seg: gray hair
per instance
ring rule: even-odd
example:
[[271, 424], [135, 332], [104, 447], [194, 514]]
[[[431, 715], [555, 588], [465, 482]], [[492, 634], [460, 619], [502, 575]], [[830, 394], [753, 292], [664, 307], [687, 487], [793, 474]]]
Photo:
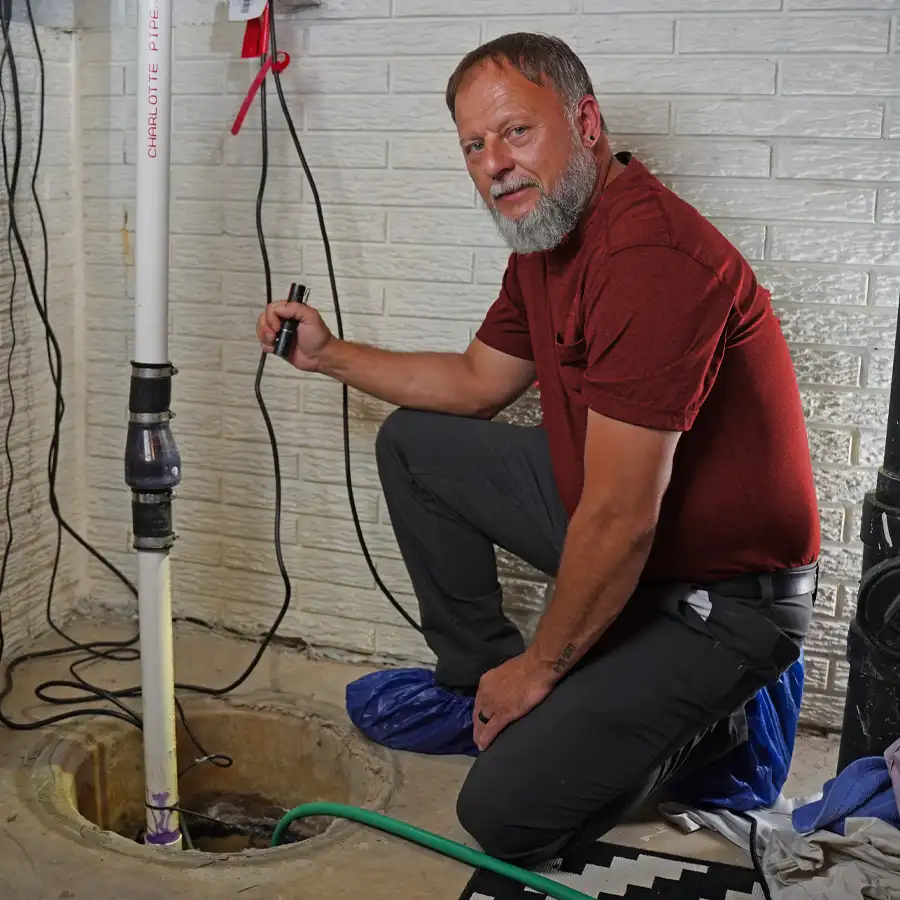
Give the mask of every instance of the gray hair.
[[[454, 122], [456, 96], [463, 78], [469, 70], [489, 59], [499, 64], [506, 62], [533, 83], [543, 86], [546, 78], [565, 104], [568, 114], [572, 117], [577, 103], [586, 95], [595, 96], [591, 79], [581, 60], [567, 44], [557, 37], [525, 32], [517, 32], [504, 35], [482, 45], [465, 56], [449, 79], [446, 91], [446, 103]], [[608, 130], [601, 116], [603, 132]]]

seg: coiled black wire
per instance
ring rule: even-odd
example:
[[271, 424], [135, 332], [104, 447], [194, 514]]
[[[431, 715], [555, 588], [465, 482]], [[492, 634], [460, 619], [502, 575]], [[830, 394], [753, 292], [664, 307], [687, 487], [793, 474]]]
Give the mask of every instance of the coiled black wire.
[[[43, 142], [45, 98], [45, 68], [30, 0], [25, 2], [38, 62], [40, 92], [39, 133], [31, 184], [31, 192], [40, 222], [44, 256], [42, 282], [40, 290], [18, 223], [16, 204], [23, 149], [22, 106], [16, 58], [10, 37], [12, 0], [1, 0], [0, 5], [0, 26], [5, 41], [0, 67], [0, 99], [3, 105], [2, 128], [2, 151], [4, 180], [8, 201], [8, 227], [7, 240], [13, 272], [13, 282], [10, 298], [11, 347], [7, 362], [7, 378], [11, 401], [5, 437], [5, 449], [9, 471], [5, 507], [8, 529], [7, 540], [0, 571], [0, 593], [4, 584], [14, 537], [11, 509], [11, 498], [14, 481], [10, 437], [16, 409], [10, 368], [15, 347], [15, 291], [18, 273], [14, 256], [17, 249], [27, 279], [28, 287], [45, 330], [50, 369], [55, 391], [53, 434], [48, 454], [48, 473], [50, 505], [57, 523], [57, 540], [46, 607], [46, 618], [51, 628], [66, 639], [70, 646], [24, 654], [11, 661], [4, 671], [4, 686], [0, 693], [0, 705], [13, 688], [12, 672], [29, 660], [59, 656], [78, 651], [87, 651], [97, 657], [116, 658], [111, 654], [137, 641], [100, 641], [82, 645], [68, 637], [59, 629], [52, 616], [52, 598], [61, 552], [61, 534], [64, 529], [127, 583], [125, 576], [75, 532], [61, 514], [56, 489], [60, 428], [65, 409], [62, 393], [62, 360], [59, 345], [48, 318], [47, 301], [49, 241], [37, 186]], [[138, 716], [109, 692], [75, 683], [76, 688], [108, 700], [119, 709], [86, 709], [61, 714], [38, 721], [23, 723], [13, 722], [0, 711], [0, 723], [14, 730], [31, 730], [83, 715], [103, 715], [139, 724]], [[2, 83], [2, 76], [8, 63], [14, 115], [14, 146], [11, 166], [7, 131], [9, 104]], [[0, 621], [0, 659], [4, 648], [3, 628]]]
[[[45, 329], [48, 356], [55, 393], [53, 432], [48, 455], [49, 500], [57, 525], [57, 540], [46, 606], [46, 618], [50, 626], [69, 646], [23, 654], [10, 661], [5, 670], [0, 707], [13, 688], [12, 672], [28, 661], [79, 652], [86, 655], [69, 666], [73, 681], [55, 679], [37, 686], [36, 697], [53, 705], [77, 705], [90, 698], [103, 698], [118, 708], [82, 708], [26, 723], [12, 721], [0, 710], [0, 722], [13, 730], [33, 730], [76, 717], [101, 715], [121, 719], [142, 728], [141, 718], [122, 701], [140, 697], [140, 686], [108, 691], [91, 684], [78, 671], [79, 667], [95, 660], [135, 661], [139, 656], [136, 635], [128, 640], [81, 643], [64, 632], [52, 618], [52, 596], [61, 554], [62, 530], [71, 536], [108, 569], [137, 597], [137, 589], [127, 576], [74, 530], [62, 515], [56, 491], [61, 425], [65, 410], [62, 383], [62, 354], [47, 313], [49, 242], [37, 185], [44, 129], [45, 85], [44, 63], [30, 0], [25, 1], [38, 61], [40, 81], [40, 115], [38, 144], [30, 188], [41, 227], [44, 261], [41, 291], [37, 285], [31, 262], [19, 231], [15, 205], [22, 151], [21, 97], [14, 52], [10, 40], [11, 0], [0, 0], [4, 49], [0, 66], [0, 98], [3, 104], [2, 141], [4, 175], [9, 205], [8, 239], [13, 276], [10, 310], [12, 343], [7, 361], [7, 378], [11, 401], [5, 447], [10, 473], [6, 495], [7, 541], [0, 569], [0, 595], [2, 591], [13, 538], [10, 502], [13, 485], [12, 459], [9, 441], [15, 409], [11, 373], [12, 356], [15, 348], [14, 297], [17, 275], [12, 248], [15, 243], [23, 264], [31, 294]], [[286, 589], [281, 609], [243, 672], [228, 685], [212, 687], [176, 682], [175, 689], [219, 697], [234, 690], [249, 678], [274, 637], [290, 606], [291, 586], [281, 547], [282, 482], [276, 435], [262, 393], [262, 380], [267, 354], [260, 355], [254, 390], [272, 446], [275, 481], [274, 540], [278, 567]], [[280, 105], [314, 197], [327, 263], [339, 338], [345, 337], [332, 257], [319, 194], [302, 149], [282, 88], [279, 71], [272, 69]], [[419, 632], [421, 628], [394, 597], [381, 580], [365, 542], [353, 492], [349, 434], [349, 402], [347, 385], [343, 385], [342, 414], [345, 474], [351, 511], [359, 543], [376, 584], [404, 619]], [[260, 84], [262, 163], [256, 206], [256, 226], [265, 277], [267, 305], [273, 298], [272, 276], [262, 222], [262, 209], [269, 163], [266, 80]], [[15, 152], [10, 171], [6, 139], [7, 104], [2, 85], [2, 71], [9, 61], [15, 119]], [[232, 764], [228, 756], [207, 753], [191, 733], [181, 704], [176, 700], [179, 713], [189, 735], [204, 757], [217, 764]], [[270, 59], [278, 60], [274, 14], [270, 16]], [[0, 620], [0, 660], [3, 653], [3, 628]], [[66, 697], [52, 694], [53, 689], [70, 692]]]
[[[30, 0], [26, 0], [26, 8], [39, 69], [39, 115], [38, 138], [31, 181], [31, 194], [40, 224], [43, 249], [43, 268], [40, 291], [19, 227], [16, 204], [22, 160], [23, 142], [21, 93], [15, 53], [10, 37], [12, 0], [0, 2], [0, 26], [5, 41], [0, 66], [0, 101], [3, 109], [0, 130], [4, 180], [8, 202], [8, 224], [7, 239], [12, 276], [10, 299], [10, 345], [6, 370], [10, 412], [5, 433], [5, 452], [8, 470], [5, 510], [7, 522], [7, 538], [0, 568], [0, 596], [3, 589], [14, 539], [11, 500], [15, 480], [10, 438], [16, 410], [12, 374], [12, 362], [16, 345], [15, 320], [15, 294], [18, 278], [15, 249], [19, 252], [31, 295], [44, 327], [50, 370], [55, 392], [53, 430], [48, 455], [47, 469], [50, 505], [57, 523], [57, 538], [45, 610], [46, 619], [51, 629], [67, 642], [67, 646], [22, 654], [9, 662], [5, 669], [0, 705], [13, 689], [13, 672], [30, 660], [54, 658], [78, 652], [86, 655], [70, 664], [71, 681], [56, 679], [40, 683], [34, 691], [37, 698], [52, 705], [80, 705], [79, 709], [28, 722], [13, 721], [0, 710], [0, 723], [13, 730], [30, 731], [79, 717], [102, 716], [117, 719], [142, 728], [142, 718], [123, 702], [123, 698], [139, 696], [139, 690], [109, 691], [91, 684], [78, 673], [77, 668], [98, 659], [133, 661], [140, 657], [135, 645], [139, 636], [122, 641], [79, 642], [66, 634], [53, 619], [52, 600], [61, 554], [62, 530], [66, 531], [109, 569], [136, 595], [138, 591], [122, 572], [78, 534], [63, 517], [56, 492], [61, 426], [65, 410], [62, 381], [62, 354], [48, 314], [49, 238], [37, 187], [43, 143], [45, 116], [45, 65]], [[199, 742], [188, 723], [181, 703], [176, 699], [177, 709], [185, 730], [204, 760], [220, 766], [231, 765], [231, 760], [223, 754], [210, 754]], [[9, 65], [14, 122], [14, 147], [11, 164], [7, 130], [9, 107], [2, 76]], [[85, 694], [88, 699], [104, 699], [116, 708], [84, 708]], [[75, 692], [75, 696], [52, 696], [49, 692], [54, 689]], [[0, 661], [4, 650], [4, 634], [0, 617]]]

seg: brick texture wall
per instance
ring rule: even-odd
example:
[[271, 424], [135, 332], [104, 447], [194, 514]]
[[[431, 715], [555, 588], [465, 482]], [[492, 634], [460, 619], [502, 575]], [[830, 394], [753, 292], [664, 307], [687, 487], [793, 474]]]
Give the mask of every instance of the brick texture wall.
[[[58, 529], [49, 504], [47, 464], [53, 425], [54, 395], [43, 328], [15, 239], [11, 237], [9, 209], [5, 192], [0, 209], [0, 296], [4, 308], [0, 321], [0, 432], [4, 445], [0, 460], [0, 557], [10, 547], [0, 598], [0, 614], [6, 647], [4, 661], [46, 629], [46, 602], [52, 586], [54, 621], [64, 622], [74, 605], [82, 570], [67, 538], [58, 572], [53, 575]], [[83, 533], [88, 519], [78, 501], [75, 473], [83, 463], [78, 454], [83, 447], [82, 404], [75, 344], [78, 242], [74, 234], [77, 190], [72, 143], [73, 42], [71, 33], [39, 27], [46, 72], [46, 130], [36, 185], [50, 236], [49, 261], [44, 256], [38, 216], [30, 188], [36, 160], [39, 116], [39, 68], [30, 28], [14, 20], [10, 35], [21, 92], [22, 155], [15, 202], [16, 220], [43, 303], [42, 282], [48, 261], [48, 316], [56, 333], [63, 359], [62, 375], [68, 407], [62, 426], [57, 489], [61, 506], [70, 523]], [[9, 60], [2, 68], [9, 175], [11, 179], [15, 150], [15, 117]]]
[[[348, 336], [398, 349], [462, 350], [495, 294], [507, 256], [464, 171], [441, 92], [459, 57], [483, 40], [515, 28], [552, 32], [571, 41], [590, 69], [617, 149], [630, 149], [737, 243], [770, 287], [797, 364], [816, 468], [825, 541], [822, 595], [808, 652], [807, 722], [838, 724], [847, 672], [841, 656], [861, 558], [857, 535], [862, 494], [873, 483], [883, 440], [900, 273], [900, 67], [895, 0], [325, 0], [320, 6], [279, 20], [279, 44], [293, 56], [283, 80], [325, 208]], [[255, 636], [267, 627], [285, 596], [272, 545], [273, 465], [253, 386], [259, 356], [253, 327], [265, 295], [253, 213], [261, 158], [258, 103], [237, 138], [228, 130], [254, 73], [254, 64], [239, 59], [242, 27], [228, 22], [222, 3], [177, 0], [176, 7], [171, 296], [172, 356], [177, 367], [174, 428], [185, 457], [173, 567], [177, 612]], [[91, 538], [133, 573], [128, 531], [129, 502], [121, 472], [132, 326], [134, 187], [134, 3], [96, 1], [84, 6], [78, 43], [87, 333], [87, 469]], [[263, 390], [277, 424], [284, 487], [282, 536], [294, 596], [281, 633], [303, 639], [317, 651], [364, 659], [430, 661], [426, 648], [376, 590], [356, 543], [343, 480], [339, 386], [318, 377], [303, 377], [269, 362]], [[277, 294], [301, 276], [313, 287], [313, 301], [334, 320], [313, 200], [276, 104], [271, 103], [271, 171], [264, 218]], [[386, 517], [371, 452], [384, 405], [354, 394], [351, 399], [352, 458], [359, 514], [383, 579], [411, 610], [415, 604]], [[512, 559], [501, 559], [512, 613], [528, 630], [544, 600], [544, 580]], [[94, 604], [131, 608], [117, 582], [92, 563], [90, 587]], [[533, 397], [513, 414], [534, 417]]]

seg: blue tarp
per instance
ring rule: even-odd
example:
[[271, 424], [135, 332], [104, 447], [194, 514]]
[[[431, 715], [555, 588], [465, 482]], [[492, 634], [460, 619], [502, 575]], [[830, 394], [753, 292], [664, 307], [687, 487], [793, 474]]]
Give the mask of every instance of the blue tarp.
[[771, 806], [779, 796], [788, 776], [795, 742], [804, 687], [804, 656], [801, 650], [800, 658], [785, 671], [776, 683], [759, 691], [745, 706], [748, 723], [748, 740], [718, 760], [692, 774], [678, 785], [677, 794], [680, 801], [697, 806], [724, 808], [736, 811], [744, 811]]

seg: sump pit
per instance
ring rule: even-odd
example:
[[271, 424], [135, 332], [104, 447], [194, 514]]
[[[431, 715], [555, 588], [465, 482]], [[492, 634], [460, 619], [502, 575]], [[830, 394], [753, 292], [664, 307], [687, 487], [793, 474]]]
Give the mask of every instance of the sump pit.
[[[320, 817], [294, 821], [285, 837], [285, 846], [269, 850], [275, 826], [286, 811], [306, 802], [326, 801], [384, 810], [393, 785], [393, 767], [386, 753], [336, 724], [336, 718], [327, 712], [283, 707], [270, 703], [210, 701], [185, 706], [190, 733], [178, 722], [179, 805], [189, 838], [184, 848], [195, 853], [170, 853], [142, 845], [145, 824], [142, 733], [125, 723], [97, 723], [85, 729], [81, 739], [58, 739], [47, 744], [37, 761], [32, 782], [53, 783], [54, 791], [39, 790], [39, 800], [57, 822], [83, 839], [93, 836], [127, 854], [149, 855], [169, 863], [196, 857], [196, 853], [251, 859], [317, 845], [336, 829], [357, 827], [347, 822]], [[219, 762], [201, 761], [204, 754], [197, 745]]]

